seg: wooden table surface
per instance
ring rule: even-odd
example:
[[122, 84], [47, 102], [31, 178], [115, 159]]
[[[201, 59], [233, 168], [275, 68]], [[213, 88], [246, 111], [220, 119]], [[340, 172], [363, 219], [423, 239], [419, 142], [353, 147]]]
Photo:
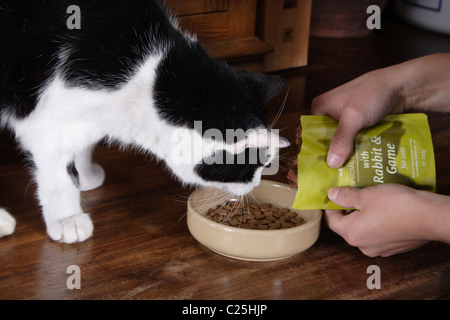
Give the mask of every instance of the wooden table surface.
[[[190, 234], [186, 225], [186, 199], [193, 190], [184, 188], [171, 178], [164, 166], [150, 158], [131, 151], [121, 151], [116, 148], [98, 147], [94, 157], [106, 171], [105, 186], [82, 194], [85, 211], [90, 212], [94, 223], [94, 236], [85, 242], [76, 244], [60, 244], [49, 239], [34, 196], [35, 189], [22, 158], [8, 134], [3, 132], [0, 142], [0, 205], [10, 210], [17, 220], [16, 232], [11, 236], [0, 239], [0, 299], [286, 299], [437, 299], [450, 297], [450, 246], [443, 243], [430, 243], [413, 251], [386, 258], [368, 258], [323, 225], [317, 242], [309, 250], [287, 259], [274, 262], [249, 262], [230, 259], [211, 252], [196, 241]], [[309, 64], [307, 68], [279, 73], [288, 80], [290, 88], [286, 109], [276, 126], [291, 141], [300, 115], [309, 113], [310, 102], [313, 97], [348, 81], [368, 71], [434, 52], [450, 51], [450, 37], [436, 34], [411, 27], [391, 18], [382, 21], [382, 29], [364, 38], [356, 39], [311, 39]], [[429, 115], [436, 156], [438, 193], [450, 195], [450, 114]], [[72, 265], [80, 266], [81, 289], [67, 289], [68, 276], [67, 268]], [[367, 269], [371, 265], [379, 266], [381, 275], [381, 288], [369, 290], [366, 283], [369, 276]], [[275, 115], [283, 97], [279, 97], [269, 104], [270, 114]], [[285, 173], [282, 168], [277, 175], [267, 178], [285, 182]], [[282, 152], [283, 158], [297, 153], [294, 147]]]

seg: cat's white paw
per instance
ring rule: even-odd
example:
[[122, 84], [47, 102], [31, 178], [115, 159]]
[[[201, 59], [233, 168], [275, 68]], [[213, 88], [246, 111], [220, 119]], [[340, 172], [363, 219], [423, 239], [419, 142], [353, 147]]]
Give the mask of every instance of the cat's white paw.
[[60, 242], [69, 243], [81, 242], [87, 239], [92, 235], [93, 231], [93, 225], [91, 220], [88, 215], [83, 213], [84, 214], [79, 214], [60, 220], [52, 222], [47, 223], [47, 232], [51, 239], [55, 240]]
[[82, 191], [86, 191], [95, 189], [99, 187], [103, 184], [105, 177], [105, 173], [102, 167], [96, 164], [91, 164], [90, 168], [85, 172], [80, 172], [80, 190]]
[[5, 237], [3, 236], [11, 235], [14, 231], [16, 223], [15, 219], [5, 210], [4, 209], [0, 209], [0, 237]]

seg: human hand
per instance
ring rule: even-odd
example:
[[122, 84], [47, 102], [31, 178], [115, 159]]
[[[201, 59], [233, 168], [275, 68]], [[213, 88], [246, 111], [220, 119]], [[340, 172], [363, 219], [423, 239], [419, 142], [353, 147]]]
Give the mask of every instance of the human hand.
[[[429, 192], [419, 191], [405, 186], [393, 184], [384, 184], [360, 189], [345, 187], [336, 187], [329, 190], [328, 197], [338, 205], [348, 208], [357, 208], [352, 213], [345, 214], [337, 210], [325, 210], [325, 219], [328, 226], [347, 241], [351, 245], [357, 247], [366, 255], [371, 257], [380, 256], [388, 256], [412, 250], [426, 243], [431, 237], [427, 234], [428, 228], [424, 222], [427, 215], [431, 215], [426, 205], [430, 201], [434, 201], [435, 194]], [[436, 225], [440, 222], [435, 220]]]
[[325, 115], [329, 115], [340, 122], [331, 142], [327, 158], [327, 162], [330, 167], [335, 169], [341, 167], [353, 151], [354, 140], [357, 133], [360, 129], [374, 125], [386, 115], [391, 112], [401, 112], [403, 109], [400, 97], [400, 91], [396, 85], [396, 67], [391, 67], [370, 72], [339, 87], [323, 94], [315, 98], [312, 102], [312, 114]]

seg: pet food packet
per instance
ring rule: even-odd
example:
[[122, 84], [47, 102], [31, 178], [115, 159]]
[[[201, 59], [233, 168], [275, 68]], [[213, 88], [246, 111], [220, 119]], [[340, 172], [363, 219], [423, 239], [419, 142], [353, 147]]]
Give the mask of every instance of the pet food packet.
[[361, 188], [386, 183], [395, 183], [409, 186], [418, 189], [436, 192], [435, 161], [431, 134], [426, 115], [421, 113], [413, 114], [398, 114], [388, 115], [376, 125], [362, 130], [357, 134], [354, 144], [354, 152], [342, 168], [332, 169], [325, 163], [331, 139], [338, 126], [338, 122], [327, 116], [302, 116], [300, 120], [302, 129], [302, 144], [298, 159], [298, 189], [293, 208], [298, 209], [352, 209], [339, 207], [327, 198], [327, 191], [334, 186], [347, 186]]

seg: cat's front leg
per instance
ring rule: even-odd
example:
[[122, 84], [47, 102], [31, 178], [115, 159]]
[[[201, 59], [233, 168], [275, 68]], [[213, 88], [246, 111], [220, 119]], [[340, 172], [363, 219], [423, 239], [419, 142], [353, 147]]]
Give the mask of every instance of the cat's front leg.
[[16, 223], [15, 219], [5, 210], [0, 208], [0, 238], [4, 236], [11, 235], [14, 231]]
[[86, 191], [95, 189], [102, 185], [104, 181], [105, 177], [105, 173], [102, 167], [92, 162], [91, 158], [92, 150], [87, 151], [82, 153], [75, 158], [75, 165], [76, 173], [78, 177], [79, 189], [82, 191]]
[[48, 234], [53, 240], [68, 243], [80, 242], [89, 238], [93, 232], [93, 225], [89, 216], [82, 211], [80, 201], [80, 192], [72, 178], [69, 168], [71, 162], [66, 159], [59, 154], [52, 155], [48, 154], [44, 155], [39, 152], [37, 156], [33, 155], [36, 167], [35, 177], [37, 184], [39, 201], [42, 208]]

